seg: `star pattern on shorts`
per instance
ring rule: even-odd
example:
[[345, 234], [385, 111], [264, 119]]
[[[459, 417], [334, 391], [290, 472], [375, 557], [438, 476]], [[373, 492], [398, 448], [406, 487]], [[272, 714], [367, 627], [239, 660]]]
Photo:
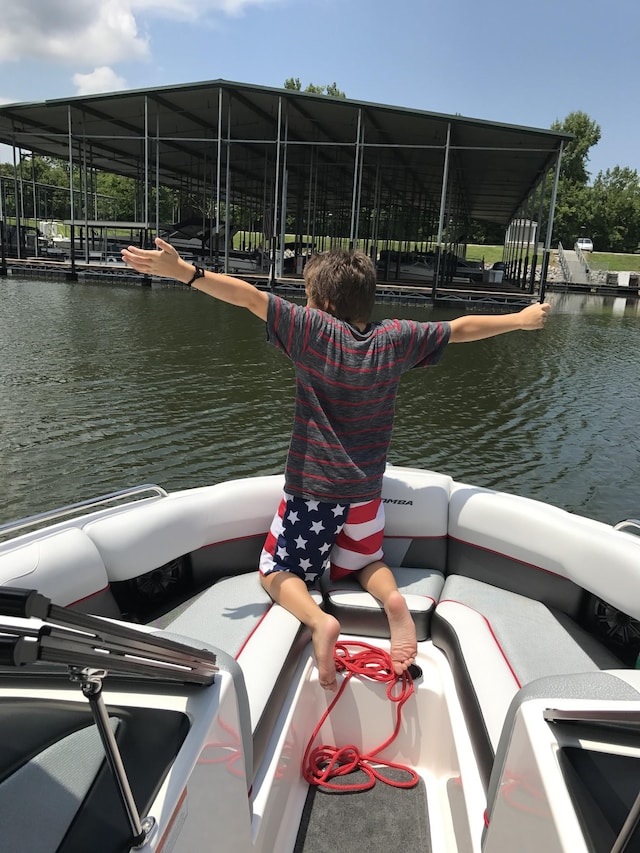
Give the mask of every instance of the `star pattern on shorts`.
[[345, 522], [349, 508], [348, 504], [322, 502], [314, 499], [290, 498], [281, 517], [282, 529], [276, 540], [274, 556], [282, 570], [289, 571], [304, 577], [306, 582], [312, 583], [327, 566], [336, 537]]

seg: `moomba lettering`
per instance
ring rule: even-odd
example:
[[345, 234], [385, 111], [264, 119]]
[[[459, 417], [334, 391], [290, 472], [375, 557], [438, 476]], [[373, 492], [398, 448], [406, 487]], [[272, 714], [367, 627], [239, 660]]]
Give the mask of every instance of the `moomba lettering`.
[[382, 498], [382, 502], [385, 504], [390, 504], [408, 506], [413, 506], [413, 500], [398, 499], [388, 498]]

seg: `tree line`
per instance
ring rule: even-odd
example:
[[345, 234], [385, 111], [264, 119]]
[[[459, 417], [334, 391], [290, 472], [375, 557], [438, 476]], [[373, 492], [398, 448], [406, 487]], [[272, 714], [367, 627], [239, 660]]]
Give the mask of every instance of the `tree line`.
[[[579, 236], [591, 237], [597, 251], [636, 252], [640, 246], [640, 177], [635, 169], [619, 166], [599, 172], [591, 184], [588, 169], [589, 150], [602, 138], [600, 126], [584, 112], [572, 112], [562, 121], [553, 122], [551, 129], [570, 133], [574, 135], [565, 147], [561, 162], [553, 232], [553, 245], [559, 241], [569, 248]], [[21, 211], [26, 218], [34, 218], [36, 209], [40, 219], [69, 219], [69, 162], [46, 157], [23, 155], [16, 169], [22, 181], [19, 193]], [[73, 185], [79, 207], [88, 198], [92, 218], [100, 220], [141, 221], [143, 202], [140, 182], [120, 175], [94, 171], [87, 173], [74, 166]], [[161, 223], [169, 223], [195, 215], [213, 216], [212, 209], [203, 210], [201, 198], [185, 191], [161, 187], [156, 202], [155, 187], [151, 189], [150, 209], [155, 212], [157, 206]], [[493, 223], [475, 221], [470, 223], [467, 239], [468, 243], [499, 244], [504, 241], [504, 228]], [[5, 175], [4, 216], [15, 217], [14, 168], [11, 163], [0, 163], [0, 175]], [[303, 90], [299, 78], [288, 78], [284, 88], [340, 97], [346, 97], [334, 83], [324, 86], [310, 84]], [[548, 179], [546, 204], [548, 209], [552, 183]]]
[[615, 252], [636, 252], [640, 247], [640, 177], [637, 170], [620, 166], [598, 172], [593, 183], [589, 185], [588, 161], [589, 151], [601, 138], [601, 127], [585, 113], [580, 111], [571, 113], [561, 122], [556, 120], [550, 129], [572, 133], [574, 137], [566, 146], [562, 156], [554, 222], [554, 237], [566, 246], [571, 246], [579, 236], [591, 237], [597, 250]]

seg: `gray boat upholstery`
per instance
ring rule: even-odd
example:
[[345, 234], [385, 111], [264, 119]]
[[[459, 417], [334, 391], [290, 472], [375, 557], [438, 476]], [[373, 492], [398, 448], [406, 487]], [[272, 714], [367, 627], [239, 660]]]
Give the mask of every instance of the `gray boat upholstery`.
[[[45, 746], [0, 782], [0, 824], [3, 828], [3, 843], [7, 849], [26, 853], [46, 853], [58, 850], [104, 761], [104, 749], [95, 725], [88, 725], [84, 726]], [[118, 720], [110, 718], [112, 732], [117, 732]], [[43, 825], [47, 827], [46, 839], [42, 830]], [[39, 819], [33, 820], [37, 811]]]
[[[357, 581], [349, 578], [332, 581], [327, 571], [321, 578], [320, 586], [323, 594], [324, 608], [339, 620], [342, 633], [384, 638], [389, 638], [389, 623], [381, 603], [369, 593], [364, 591]], [[406, 567], [391, 567], [398, 587], [405, 597], [415, 624], [418, 641], [426, 641], [430, 636], [431, 617], [444, 584], [444, 575], [439, 571]]]
[[[432, 642], [445, 652], [452, 669], [484, 785], [488, 786], [496, 753], [511, 702], [528, 685], [540, 678], [595, 674], [603, 670], [624, 668], [625, 664], [589, 629], [585, 616], [597, 596], [635, 618], [640, 618], [640, 590], [637, 582], [638, 542], [606, 526], [528, 499], [457, 484], [452, 491], [449, 504], [449, 546], [447, 578], [432, 620]], [[610, 582], [611, 562], [615, 561], [615, 584]]]
[[288, 611], [273, 602], [261, 586], [258, 571], [225, 578], [150, 624], [163, 629], [191, 644], [221, 650], [228, 656], [227, 661], [235, 661], [234, 680], [242, 676], [242, 683], [236, 692], [246, 703], [245, 724], [252, 741], [252, 762], [247, 774], [249, 787], [261, 762], [276, 719], [280, 711], [303, 647], [309, 642], [310, 634]]
[[[2, 850], [26, 853], [85, 853], [89, 846], [93, 853], [111, 853], [129, 848], [130, 830], [88, 703], [48, 698], [5, 698], [0, 709], [0, 727], [3, 733], [0, 754], [0, 821]], [[187, 715], [175, 711], [108, 705], [109, 717], [138, 809], [144, 814], [154, 799], [189, 729]]]
[[467, 721], [483, 782], [487, 785], [493, 766], [495, 754], [510, 704], [521, 688], [539, 678], [580, 673], [596, 673], [604, 669], [616, 669], [624, 666], [616, 656], [565, 614], [540, 602], [471, 578], [453, 575], [447, 578], [432, 623], [433, 642], [446, 653], [453, 671], [457, 689]]
[[[450, 477], [434, 472], [414, 471], [405, 468], [399, 478], [395, 475], [393, 465], [385, 473], [383, 488], [383, 499], [386, 521], [383, 548], [385, 560], [393, 572], [399, 589], [405, 595], [416, 626], [418, 642], [429, 639], [432, 615], [443, 586], [447, 560], [448, 506], [452, 481]], [[357, 581], [348, 577], [332, 581], [329, 572], [324, 572], [320, 582], [325, 609], [339, 620], [343, 633], [385, 638], [389, 637], [388, 621], [379, 602], [362, 588]]]
[[[204, 590], [149, 624], [192, 641], [221, 649], [238, 662], [246, 683], [253, 744], [253, 769], [258, 768], [301, 652], [311, 636], [291, 614], [272, 602], [261, 586], [256, 568], [259, 554], [284, 485], [281, 477], [261, 477], [222, 484], [203, 490], [191, 490], [91, 521], [83, 527], [102, 555], [109, 579], [117, 584], [136, 577], [182, 555], [189, 553], [193, 582]], [[385, 476], [384, 499], [389, 535], [385, 537], [384, 554], [394, 567], [402, 590], [411, 596], [421, 637], [428, 637], [431, 612], [444, 580], [450, 477], [434, 473], [404, 471], [397, 477], [391, 468]], [[345, 632], [354, 631], [370, 636], [389, 636], [384, 615], [376, 601], [359, 587], [347, 581], [326, 588], [329, 606], [334, 608]], [[319, 604], [323, 600], [314, 590]]]

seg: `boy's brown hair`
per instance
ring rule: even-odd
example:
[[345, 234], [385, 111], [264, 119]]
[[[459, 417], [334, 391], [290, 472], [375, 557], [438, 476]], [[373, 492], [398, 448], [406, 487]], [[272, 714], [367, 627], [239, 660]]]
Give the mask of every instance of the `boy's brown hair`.
[[307, 295], [317, 307], [323, 307], [336, 318], [352, 323], [365, 323], [369, 321], [375, 301], [376, 289], [376, 270], [370, 258], [363, 252], [356, 250], [336, 249], [313, 255], [305, 265], [304, 277]]

